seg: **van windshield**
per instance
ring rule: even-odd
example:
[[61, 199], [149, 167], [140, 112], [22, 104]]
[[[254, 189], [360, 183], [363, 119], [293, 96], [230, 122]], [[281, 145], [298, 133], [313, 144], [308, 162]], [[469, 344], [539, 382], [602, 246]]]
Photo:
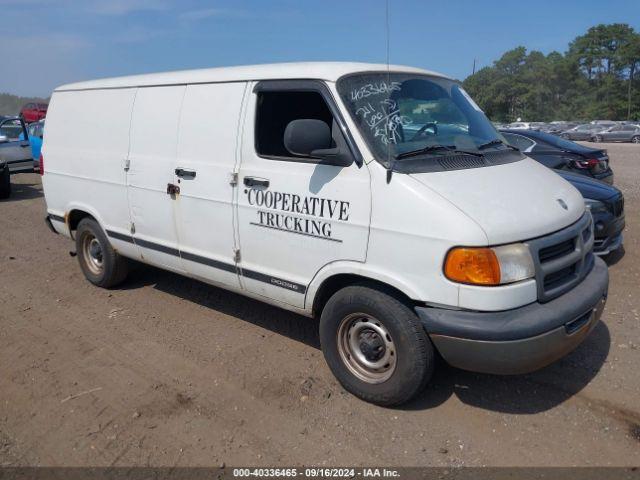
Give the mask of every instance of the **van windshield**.
[[349, 75], [340, 79], [337, 84], [338, 91], [349, 112], [377, 159], [385, 163], [390, 159], [402, 157], [408, 153], [422, 151], [425, 158], [445, 153], [449, 150], [458, 150], [477, 152], [493, 149], [505, 149], [504, 140], [481, 110], [457, 82], [434, 76], [387, 72], [375, 72]]

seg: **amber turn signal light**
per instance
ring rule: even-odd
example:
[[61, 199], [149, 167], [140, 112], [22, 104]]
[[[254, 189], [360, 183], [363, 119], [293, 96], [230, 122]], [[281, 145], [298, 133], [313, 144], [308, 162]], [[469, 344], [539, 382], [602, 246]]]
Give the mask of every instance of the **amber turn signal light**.
[[450, 280], [462, 283], [482, 285], [500, 285], [500, 265], [497, 257], [494, 251], [489, 248], [455, 248], [450, 250], [446, 258], [444, 269], [445, 276]]

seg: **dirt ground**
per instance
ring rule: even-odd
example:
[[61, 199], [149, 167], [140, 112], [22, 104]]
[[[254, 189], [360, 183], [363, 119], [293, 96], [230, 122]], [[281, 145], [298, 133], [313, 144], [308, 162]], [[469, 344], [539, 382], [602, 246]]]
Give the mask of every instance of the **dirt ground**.
[[122, 287], [109, 291], [91, 287], [68, 252], [74, 248], [71, 241], [51, 233], [44, 224], [45, 206], [39, 177], [33, 174], [14, 176], [14, 195], [0, 204], [0, 465], [95, 466], [124, 465], [182, 466], [305, 465], [481, 466], [526, 465], [640, 465], [640, 145], [608, 145], [618, 188], [626, 195], [625, 253], [609, 259], [611, 279], [610, 296], [601, 324], [577, 350], [559, 362], [531, 375], [515, 377], [480, 376], [441, 365], [432, 383], [419, 399], [399, 409], [385, 409], [364, 403], [345, 392], [333, 378], [319, 350], [317, 322], [157, 269], [140, 266]]

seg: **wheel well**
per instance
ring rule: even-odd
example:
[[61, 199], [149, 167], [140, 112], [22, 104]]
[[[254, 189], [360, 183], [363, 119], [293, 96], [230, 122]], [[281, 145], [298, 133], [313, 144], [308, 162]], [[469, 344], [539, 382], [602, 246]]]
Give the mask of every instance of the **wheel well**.
[[337, 274], [325, 280], [316, 293], [314, 298], [312, 310], [314, 317], [318, 317], [321, 313], [325, 305], [332, 295], [341, 289], [354, 284], [364, 284], [370, 287], [375, 288], [396, 298], [411, 307], [416, 303], [400, 290], [383, 282], [359, 275], [351, 274]]
[[67, 216], [67, 223], [70, 231], [75, 231], [78, 225], [82, 219], [87, 217], [91, 218], [95, 220], [93, 216], [88, 213], [84, 211], [75, 209], [69, 212]]

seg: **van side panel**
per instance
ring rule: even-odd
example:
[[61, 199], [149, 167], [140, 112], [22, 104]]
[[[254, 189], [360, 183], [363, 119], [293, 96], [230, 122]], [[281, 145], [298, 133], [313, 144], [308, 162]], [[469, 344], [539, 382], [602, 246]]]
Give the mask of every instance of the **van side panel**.
[[[46, 132], [42, 153], [45, 160], [45, 174], [43, 184], [49, 212], [61, 217], [75, 209], [81, 209], [94, 216], [104, 229], [129, 230], [129, 219], [124, 162], [128, 153], [131, 112], [136, 89], [129, 89], [57, 92], [53, 94], [48, 112]], [[125, 255], [135, 254], [134, 245], [124, 242], [117, 242], [117, 248]], [[60, 221], [53, 223], [61, 233], [69, 234]]]

